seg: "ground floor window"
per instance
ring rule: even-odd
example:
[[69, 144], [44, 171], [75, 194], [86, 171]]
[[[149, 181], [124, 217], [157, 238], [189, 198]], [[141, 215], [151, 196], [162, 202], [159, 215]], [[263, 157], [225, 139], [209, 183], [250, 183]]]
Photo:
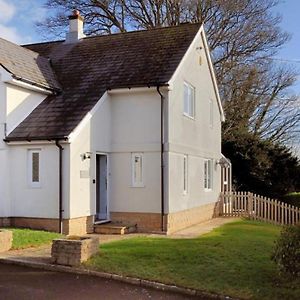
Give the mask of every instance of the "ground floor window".
[[132, 186], [135, 187], [143, 187], [144, 185], [144, 180], [143, 171], [144, 173], [143, 167], [144, 169], [143, 163], [144, 165], [143, 153], [132, 153]]
[[204, 186], [205, 190], [212, 190], [213, 174], [213, 160], [211, 159], [206, 159], [204, 162]]
[[41, 150], [37, 149], [33, 149], [35, 150], [29, 150], [28, 153], [28, 181], [30, 186], [33, 187], [39, 187], [41, 186], [40, 173], [40, 156]]
[[188, 156], [186, 155], [184, 155], [183, 160], [183, 192], [186, 194], [188, 191]]

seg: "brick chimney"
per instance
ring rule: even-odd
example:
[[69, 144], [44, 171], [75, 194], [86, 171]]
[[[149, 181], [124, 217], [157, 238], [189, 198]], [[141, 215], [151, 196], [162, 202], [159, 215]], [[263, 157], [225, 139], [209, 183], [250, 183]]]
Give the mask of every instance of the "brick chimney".
[[85, 37], [84, 33], [83, 32], [83, 27], [84, 19], [80, 14], [78, 10], [74, 10], [71, 16], [69, 16], [69, 31], [66, 36], [66, 43], [75, 43], [79, 41], [81, 39]]

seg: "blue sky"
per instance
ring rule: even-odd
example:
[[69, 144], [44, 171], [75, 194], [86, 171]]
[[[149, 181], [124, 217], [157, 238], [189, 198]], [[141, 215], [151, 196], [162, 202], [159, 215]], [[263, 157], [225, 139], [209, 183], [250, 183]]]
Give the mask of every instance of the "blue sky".
[[[29, 43], [41, 41], [43, 38], [38, 33], [34, 25], [36, 21], [42, 20], [46, 17], [47, 11], [43, 6], [45, 0], [0, 0], [0, 36], [11, 41], [18, 43]], [[300, 0], [281, 0], [275, 11], [281, 13], [283, 18], [281, 27], [292, 34], [292, 38], [281, 50], [277, 57], [284, 60], [299, 61], [299, 63], [283, 62], [296, 66], [300, 71], [300, 19], [299, 15], [300, 9]], [[294, 91], [300, 94], [300, 77], [294, 89]]]
[[[299, 15], [300, 9], [300, 0], [284, 0], [277, 6], [276, 11], [282, 15], [282, 19], [281, 28], [288, 32], [292, 34], [292, 38], [288, 43], [284, 45], [280, 52], [277, 56], [278, 57], [284, 60], [289, 60], [293, 62], [282, 62], [284, 63], [288, 63], [294, 66], [300, 71], [300, 19]], [[294, 91], [300, 94], [300, 76], [298, 79], [296, 86], [294, 87]]]

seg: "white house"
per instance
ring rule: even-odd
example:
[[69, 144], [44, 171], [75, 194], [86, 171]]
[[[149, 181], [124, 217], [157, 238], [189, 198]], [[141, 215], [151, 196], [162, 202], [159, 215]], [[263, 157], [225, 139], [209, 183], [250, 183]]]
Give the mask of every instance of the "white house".
[[163, 231], [169, 233], [210, 218], [215, 214], [221, 186], [221, 123], [224, 117], [218, 89], [203, 27], [198, 24], [184, 24], [179, 26], [93, 37], [83, 37], [83, 18], [76, 12], [70, 17], [70, 30], [65, 41], [27, 45], [22, 47], [0, 39], [0, 226], [6, 225], [46, 229], [71, 234], [81, 234], [92, 231], [95, 223], [112, 221], [137, 224], [138, 231]]

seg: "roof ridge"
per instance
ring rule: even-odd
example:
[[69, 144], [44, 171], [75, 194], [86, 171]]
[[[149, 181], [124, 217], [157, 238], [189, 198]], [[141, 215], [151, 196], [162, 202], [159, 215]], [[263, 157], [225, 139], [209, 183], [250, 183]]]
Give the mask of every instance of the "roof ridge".
[[[157, 27], [155, 27], [147, 29], [135, 30], [123, 32], [117, 32], [109, 34], [105, 34], [101, 35], [102, 34], [97, 35], [93, 35], [84, 37], [83, 40], [85, 40], [95, 38], [101, 38], [114, 36], [119, 35], [134, 34], [142, 32], [147, 32], [159, 30], [166, 30], [171, 28], [175, 28], [187, 26], [199, 26], [199, 29], [202, 24], [203, 23], [198, 22], [192, 23], [189, 22], [185, 23], [181, 23], [176, 25]], [[39, 45], [57, 43], [61, 43], [65, 41], [66, 40], [58, 40], [56, 41], [48, 41], [21, 45], [21, 47], [26, 47], [35, 45]]]

